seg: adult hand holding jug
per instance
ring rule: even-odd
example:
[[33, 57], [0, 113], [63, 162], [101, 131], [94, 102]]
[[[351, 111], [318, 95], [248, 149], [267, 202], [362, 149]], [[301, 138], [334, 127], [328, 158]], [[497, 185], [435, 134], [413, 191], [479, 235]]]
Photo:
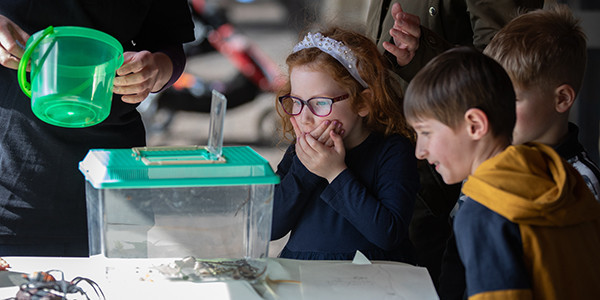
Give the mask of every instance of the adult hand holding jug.
[[[70, 26], [55, 27], [51, 26], [34, 34], [27, 41], [26, 48], [18, 67], [18, 78], [20, 86], [24, 93], [31, 98], [32, 111], [39, 119], [50, 124], [62, 127], [75, 128], [87, 127], [98, 124], [107, 118], [110, 112], [113, 90], [113, 83], [116, 71], [123, 63], [123, 49], [120, 43], [110, 35], [94, 29]], [[31, 82], [27, 81], [27, 67], [30, 62], [30, 78]]]
[[20, 58], [21, 58], [24, 52], [23, 46], [30, 36], [10, 20], [2, 15], [0, 15], [0, 65], [15, 70], [18, 68]]

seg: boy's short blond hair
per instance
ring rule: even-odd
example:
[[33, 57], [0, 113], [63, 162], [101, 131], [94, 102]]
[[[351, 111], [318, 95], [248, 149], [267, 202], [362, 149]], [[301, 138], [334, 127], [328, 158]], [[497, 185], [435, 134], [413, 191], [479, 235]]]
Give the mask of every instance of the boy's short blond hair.
[[408, 121], [413, 122], [428, 118], [437, 120], [455, 130], [464, 120], [465, 113], [472, 108], [477, 108], [483, 111], [487, 116], [492, 135], [511, 141], [516, 118], [516, 97], [511, 80], [500, 64], [473, 48], [459, 47], [447, 51], [439, 55], [429, 62], [411, 81], [406, 91], [404, 103], [404, 111]]
[[587, 58], [587, 52], [586, 37], [579, 23], [570, 10], [566, 5], [557, 5], [547, 9], [531, 11], [515, 18], [498, 32], [483, 52], [498, 61], [506, 69], [514, 84], [524, 88], [535, 87], [554, 88], [564, 84], [569, 84], [577, 94], [583, 81]]

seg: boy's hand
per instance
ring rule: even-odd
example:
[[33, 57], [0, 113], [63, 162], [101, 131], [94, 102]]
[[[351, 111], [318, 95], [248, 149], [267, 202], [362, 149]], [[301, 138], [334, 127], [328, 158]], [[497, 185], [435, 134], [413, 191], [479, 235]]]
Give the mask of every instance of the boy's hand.
[[114, 93], [124, 95], [121, 97], [124, 102], [133, 104], [141, 102], [147, 97], [150, 92], [155, 92], [161, 89], [167, 83], [171, 76], [172, 72], [172, 64], [169, 57], [165, 54], [160, 52], [154, 53], [147, 51], [139, 52], [124, 52], [124, 64], [117, 70], [117, 75], [114, 81]]
[[24, 52], [23, 48], [26, 44], [26, 42], [29, 38], [29, 34], [25, 32], [17, 25], [7, 18], [0, 14], [0, 64], [11, 69], [17, 69], [21, 58]]
[[419, 45], [419, 40], [421, 35], [420, 20], [418, 16], [403, 12], [400, 4], [395, 2], [392, 6], [391, 13], [394, 20], [394, 25], [390, 30], [390, 35], [392, 36], [394, 43], [386, 42], [383, 43], [383, 47], [389, 52], [396, 57], [397, 63], [401, 66], [405, 66], [412, 60]]

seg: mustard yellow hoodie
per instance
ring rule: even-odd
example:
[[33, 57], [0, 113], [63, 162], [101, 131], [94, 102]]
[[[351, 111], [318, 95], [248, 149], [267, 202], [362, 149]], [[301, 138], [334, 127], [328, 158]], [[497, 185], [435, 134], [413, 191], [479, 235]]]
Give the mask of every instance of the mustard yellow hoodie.
[[458, 249], [467, 274], [467, 289], [470, 299], [600, 299], [600, 206], [577, 171], [549, 147], [535, 142], [523, 145], [511, 146], [500, 154], [482, 163], [463, 185], [463, 193], [470, 198], [463, 204], [456, 218], [455, 227]]

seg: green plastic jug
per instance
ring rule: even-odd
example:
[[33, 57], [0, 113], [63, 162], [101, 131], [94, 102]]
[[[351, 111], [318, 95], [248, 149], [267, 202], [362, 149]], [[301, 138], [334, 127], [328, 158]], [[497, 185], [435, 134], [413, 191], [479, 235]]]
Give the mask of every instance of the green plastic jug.
[[[91, 126], [99, 123], [106, 119], [110, 112], [113, 90], [113, 84], [116, 70], [123, 64], [123, 47], [114, 37], [94, 29], [70, 26], [50, 27], [31, 36], [27, 42], [25, 51], [18, 68], [18, 80], [21, 88], [25, 94], [31, 98], [31, 105], [33, 113], [44, 122], [61, 127], [78, 128]], [[30, 79], [31, 83], [27, 81], [27, 66], [30, 61], [31, 65]]]

